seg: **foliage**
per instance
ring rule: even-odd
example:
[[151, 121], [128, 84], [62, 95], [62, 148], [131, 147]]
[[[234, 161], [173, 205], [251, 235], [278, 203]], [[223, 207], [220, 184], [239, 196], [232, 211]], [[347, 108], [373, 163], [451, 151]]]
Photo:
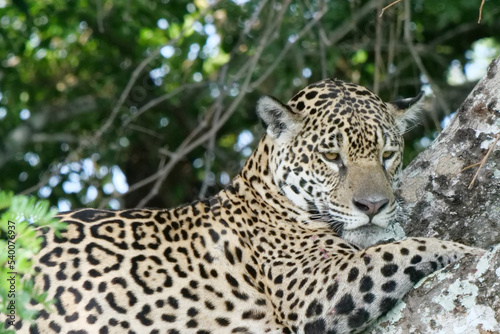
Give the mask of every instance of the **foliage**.
[[[35, 197], [14, 196], [12, 192], [0, 191], [0, 250], [0, 275], [1, 279], [0, 284], [0, 313], [8, 314], [9, 302], [14, 301], [16, 314], [22, 320], [29, 321], [34, 317], [35, 313], [25, 307], [32, 299], [48, 307], [50, 302], [46, 300], [46, 294], [33, 289], [33, 281], [32, 277], [35, 273], [30, 258], [40, 250], [42, 239], [36, 237], [36, 230], [42, 228], [53, 228], [57, 236], [66, 225], [54, 218], [56, 211], [49, 208], [49, 202], [45, 200], [37, 201]], [[15, 275], [15, 289], [10, 285], [14, 282], [6, 279]], [[0, 331], [3, 330], [4, 323], [0, 323]]]
[[[87, 206], [112, 208], [144, 206], [170, 207], [199, 197], [209, 196], [225, 185], [238, 171], [262, 132], [253, 111], [256, 100], [262, 95], [273, 95], [284, 101], [308, 83], [329, 76], [359, 83], [374, 89], [385, 100], [413, 96], [421, 89], [434, 92], [437, 102], [425, 108], [436, 111], [423, 118], [422, 126], [407, 134], [407, 162], [435, 138], [442, 120], [456, 108], [475, 84], [466, 70], [479, 62], [475, 50], [479, 44], [490, 59], [498, 54], [500, 21], [496, 19], [500, 9], [491, 2], [485, 2], [481, 24], [477, 24], [479, 3], [463, 0], [444, 0], [438, 1], [406, 0], [392, 7], [379, 17], [380, 9], [390, 1], [262, 0], [173, 0], [117, 1], [109, 0], [45, 1], [0, 0], [0, 191], [1, 228], [0, 249], [7, 249], [8, 220], [16, 221], [16, 271], [25, 275], [34, 274], [28, 258], [41, 247], [34, 230], [43, 226], [62, 229], [49, 205], [65, 209]], [[31, 297], [41, 301], [46, 297], [33, 289], [30, 282], [16, 283], [18, 314], [27, 320], [34, 315], [22, 307]], [[5, 277], [8, 252], [0, 252], [0, 277]], [[0, 283], [0, 297], [5, 307], [7, 283]], [[36, 194], [46, 200], [15, 196], [6, 190], [19, 194]]]
[[[415, 95], [421, 88], [436, 93], [438, 103], [426, 108], [438, 111], [423, 119], [424, 125], [408, 135], [409, 158], [422, 148], [424, 134], [433, 138], [443, 117], [455, 109], [468, 91], [468, 80], [452, 87], [449, 82], [450, 64], [455, 63], [463, 76], [465, 67], [472, 62], [473, 43], [489, 37], [490, 49], [498, 53], [499, 9], [490, 2], [485, 3], [481, 25], [477, 24], [479, 4], [465, 0], [405, 1], [390, 8], [379, 18], [382, 1], [303, 1], [251, 0], [247, 1], [211, 0], [114, 1], [110, 0], [45, 1], [2, 0], [0, 23], [0, 110], [0, 188], [18, 193], [34, 193], [62, 209], [86, 206], [119, 207], [151, 206], [168, 207], [196, 198], [210, 195], [225, 185], [229, 177], [234, 176], [261, 133], [253, 109], [258, 96], [268, 94], [286, 100], [307, 83], [329, 76], [360, 83], [376, 90], [386, 100]], [[406, 27], [422, 66], [418, 66], [409, 41], [405, 36]], [[406, 4], [411, 4], [410, 12], [404, 10]]]

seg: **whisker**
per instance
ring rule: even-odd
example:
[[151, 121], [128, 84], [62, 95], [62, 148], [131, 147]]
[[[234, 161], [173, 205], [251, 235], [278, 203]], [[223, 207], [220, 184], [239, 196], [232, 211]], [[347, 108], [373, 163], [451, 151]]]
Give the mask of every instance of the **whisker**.
[[414, 123], [410, 125], [410, 126], [406, 128], [404, 132], [401, 134], [403, 135], [411, 131], [422, 124], [422, 122], [414, 122]]

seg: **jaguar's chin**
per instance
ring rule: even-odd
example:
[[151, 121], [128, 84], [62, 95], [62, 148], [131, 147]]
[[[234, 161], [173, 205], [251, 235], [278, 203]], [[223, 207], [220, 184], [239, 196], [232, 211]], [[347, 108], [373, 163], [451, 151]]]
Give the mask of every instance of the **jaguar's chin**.
[[394, 228], [389, 229], [387, 228], [383, 228], [373, 224], [367, 224], [355, 229], [349, 230], [343, 230], [340, 236], [345, 240], [357, 246], [362, 248], [366, 248], [374, 245], [380, 243], [388, 242], [392, 240], [399, 240], [404, 236]]

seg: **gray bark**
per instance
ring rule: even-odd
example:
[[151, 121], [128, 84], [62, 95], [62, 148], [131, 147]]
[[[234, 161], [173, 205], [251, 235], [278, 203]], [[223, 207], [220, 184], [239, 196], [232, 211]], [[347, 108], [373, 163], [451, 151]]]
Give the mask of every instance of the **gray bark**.
[[426, 151], [421, 154], [405, 169], [402, 184], [397, 194], [401, 201], [403, 210], [399, 222], [408, 236], [425, 236], [461, 242], [465, 244], [484, 248], [500, 242], [500, 141], [496, 143], [495, 147], [487, 159], [471, 189], [467, 189], [479, 167], [476, 166], [463, 171], [466, 167], [481, 161], [493, 143], [495, 138], [500, 132], [500, 57], [491, 63], [486, 75], [477, 85], [459, 109], [449, 125]]
[[[404, 301], [367, 332], [373, 334], [396, 333], [491, 334], [500, 334], [500, 245], [490, 247], [500, 242], [500, 140], [493, 146], [495, 140], [500, 133], [500, 57], [491, 63], [485, 76], [476, 86], [459, 109], [449, 125], [425, 152], [419, 155], [403, 172], [402, 185], [397, 192], [402, 208], [399, 224], [408, 236], [424, 236], [456, 241], [473, 246], [490, 249], [481, 259], [467, 258], [425, 279], [418, 287], [405, 297]], [[473, 185], [468, 187], [479, 167], [465, 168], [482, 161], [490, 148], [491, 152]]]
[[403, 302], [399, 304], [377, 323], [368, 333], [374, 334], [500, 334], [500, 244], [479, 259], [471, 257], [464, 258], [458, 263], [435, 273], [425, 279], [405, 297]]

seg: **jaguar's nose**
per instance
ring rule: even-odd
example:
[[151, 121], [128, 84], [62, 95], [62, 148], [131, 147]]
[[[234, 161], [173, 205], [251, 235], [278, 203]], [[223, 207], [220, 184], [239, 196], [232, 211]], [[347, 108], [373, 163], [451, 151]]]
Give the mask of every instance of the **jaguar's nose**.
[[385, 208], [389, 202], [389, 198], [385, 198], [378, 200], [372, 200], [364, 198], [357, 199], [355, 198], [354, 197], [353, 202], [354, 206], [362, 212], [369, 216], [371, 218], [377, 214]]

